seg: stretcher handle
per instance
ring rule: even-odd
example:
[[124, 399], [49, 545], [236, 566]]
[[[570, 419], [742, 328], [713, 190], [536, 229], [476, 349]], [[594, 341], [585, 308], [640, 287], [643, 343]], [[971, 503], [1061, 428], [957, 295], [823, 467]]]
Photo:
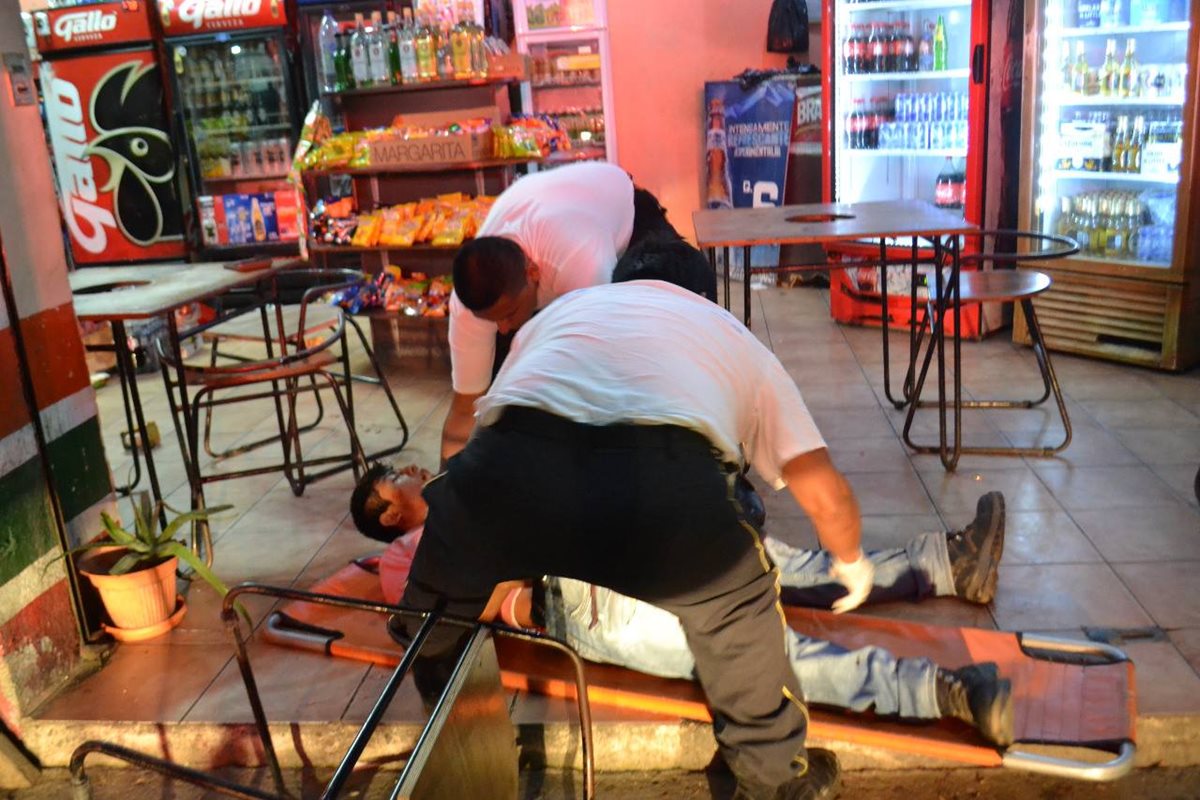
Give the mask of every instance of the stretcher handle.
[[1076, 655], [1087, 655], [1104, 659], [1111, 663], [1121, 663], [1129, 661], [1128, 655], [1118, 647], [1105, 643], [1038, 634], [1020, 633], [1017, 638], [1023, 650], [1037, 650]]
[[1113, 758], [1105, 762], [1087, 762], [1022, 751], [1011, 746], [1003, 755], [1002, 766], [1015, 769], [1058, 777], [1097, 782], [1114, 781], [1128, 774], [1133, 768], [1136, 748], [1133, 742], [1126, 741], [1121, 744], [1119, 753]]

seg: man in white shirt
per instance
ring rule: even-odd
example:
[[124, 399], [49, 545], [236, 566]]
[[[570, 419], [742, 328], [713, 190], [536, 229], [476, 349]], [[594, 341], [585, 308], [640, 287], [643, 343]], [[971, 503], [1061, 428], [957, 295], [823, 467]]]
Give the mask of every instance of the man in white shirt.
[[[838, 775], [833, 753], [803, 749], [806, 716], [798, 682], [786, 655], [777, 571], [763, 548], [759, 532], [734, 500], [733, 485], [744, 457], [776, 489], [786, 486], [812, 522], [822, 546], [832, 557], [832, 573], [849, 591], [838, 608], [849, 611], [869, 595], [874, 568], [861, 551], [861, 519], [853, 490], [835, 467], [795, 385], [775, 357], [727, 311], [688, 291], [657, 280], [592, 287], [560, 298], [522, 328], [488, 393], [477, 402], [478, 427], [465, 448], [424, 489], [430, 512], [403, 597], [404, 605], [475, 618], [499, 582], [554, 575], [586, 581], [662, 607], [679, 618], [695, 662], [695, 672], [714, 713], [716, 738], [744, 798], [829, 797]], [[430, 637], [428, 662], [451, 655], [455, 643]]]
[[[489, 387], [497, 360], [497, 337], [512, 333], [548, 303], [571, 290], [608, 283], [616, 260], [629, 247], [649, 237], [680, 238], [652, 194], [635, 186], [627, 173], [606, 161], [568, 165], [521, 178], [498, 197], [474, 240], [467, 242], [456, 255], [453, 272], [455, 288], [450, 301], [449, 345], [451, 350], [453, 398], [443, 429], [441, 456], [443, 463], [464, 446], [473, 426], [473, 404]], [[711, 299], [716, 300], [715, 274], [705, 261], [699, 264]]]

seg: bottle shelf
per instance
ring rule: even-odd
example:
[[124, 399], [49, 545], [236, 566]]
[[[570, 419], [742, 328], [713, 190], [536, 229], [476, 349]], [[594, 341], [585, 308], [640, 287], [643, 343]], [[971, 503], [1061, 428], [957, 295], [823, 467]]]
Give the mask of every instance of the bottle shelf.
[[540, 90], [571, 89], [578, 88], [596, 88], [602, 85], [600, 81], [579, 81], [577, 82], [563, 82], [559, 83], [551, 82], [530, 82], [531, 89]]
[[1064, 107], [1087, 106], [1116, 107], [1182, 107], [1184, 103], [1183, 98], [1163, 97], [1116, 98], [1109, 96], [1090, 96], [1064, 95], [1058, 101], [1059, 105]]
[[873, 73], [845, 73], [838, 76], [840, 80], [853, 83], [858, 82], [887, 81], [920, 81], [946, 79], [965, 79], [970, 77], [970, 69], [964, 68], [962, 69], [955, 69], [931, 71]]
[[218, 183], [235, 183], [250, 182], [273, 181], [285, 181], [288, 177], [288, 173], [276, 173], [257, 175], [220, 176], [208, 177], [202, 177], [202, 181], [207, 184]]
[[848, 13], [858, 13], [889, 10], [900, 11], [913, 11], [929, 9], [950, 8], [969, 8], [972, 0], [866, 0], [861, 2], [846, 2], [843, 6]]
[[859, 148], [848, 148], [848, 152], [858, 155], [889, 157], [940, 157], [965, 158], [967, 154], [966, 149], [950, 148], [928, 149], [902, 148], [874, 149]]
[[520, 159], [493, 159], [456, 163], [434, 163], [405, 167], [382, 167], [313, 169], [304, 171], [303, 176], [332, 176], [336, 175], [371, 176], [471, 171], [535, 163], [540, 163], [546, 159], [540, 158]]
[[1191, 28], [1188, 21], [1135, 26], [1130, 25], [1107, 27], [1076, 27], [1060, 29], [1059, 34], [1063, 37], [1107, 37], [1134, 34], [1149, 33], [1163, 33], [1186, 32]]
[[284, 83], [282, 76], [273, 75], [222, 81], [189, 81], [185, 79], [184, 84], [184, 90], [218, 91], [257, 86], [280, 86]]
[[1052, 178], [1060, 180], [1081, 179], [1131, 183], [1177, 184], [1180, 176], [1160, 173], [1151, 174], [1135, 173], [1123, 173], [1076, 170], [1053, 170], [1048, 173]]
[[436, 245], [424, 244], [402, 245], [382, 245], [363, 246], [330, 244], [316, 241], [310, 238], [307, 243], [310, 252], [325, 254], [342, 253], [387, 252], [404, 252], [421, 254], [454, 253], [460, 249], [460, 245]]
[[409, 92], [414, 92], [507, 84], [517, 82], [518, 78], [511, 76], [499, 76], [495, 77], [454, 80], [442, 80], [411, 83], [391, 84], [333, 92], [322, 92], [326, 96], [340, 98], [349, 98]]
[[1117, 265], [1129, 267], [1137, 267], [1161, 269], [1169, 269], [1171, 265], [1169, 262], [1139, 260], [1130, 258], [1112, 258], [1090, 254], [1080, 254], [1066, 257], [1066, 260], [1072, 261], [1094, 263], [1108, 265]]
[[225, 137], [232, 135], [250, 135], [267, 132], [291, 129], [291, 125], [287, 123], [247, 126], [227, 127], [207, 129], [197, 126], [194, 131], [194, 135], [200, 138]]

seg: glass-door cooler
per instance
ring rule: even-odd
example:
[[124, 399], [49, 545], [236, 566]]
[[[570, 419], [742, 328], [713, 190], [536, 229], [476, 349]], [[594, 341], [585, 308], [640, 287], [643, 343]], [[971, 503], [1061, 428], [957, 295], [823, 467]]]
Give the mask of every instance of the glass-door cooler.
[[[1028, 163], [1023, 172], [1021, 224], [1032, 229], [1072, 237], [1080, 246], [1079, 254], [1041, 266], [1056, 281], [1039, 304], [1039, 316], [1051, 347], [1155, 366], [1178, 367], [1197, 358], [1196, 260], [1188, 245], [1195, 226], [1187, 203], [1195, 165], [1187, 158], [1195, 128], [1195, 38], [1189, 16], [1189, 4], [1180, 0], [1140, 0], [1130, 3], [1089, 0], [1028, 0], [1026, 7], [1027, 42], [1023, 140]], [[1023, 325], [1017, 325], [1017, 339], [1028, 338]]]
[[224, 257], [237, 248], [272, 246], [293, 249], [299, 237], [297, 195], [288, 178], [299, 123], [285, 38], [287, 21], [280, 3], [264, 3], [241, 9], [237, 4], [221, 7], [223, 16], [207, 13], [200, 19], [188, 18], [189, 4], [159, 3], [176, 103], [176, 123], [183, 136], [194, 193], [202, 250]]
[[531, 113], [556, 121], [569, 137], [573, 148], [550, 159], [617, 161], [616, 150], [610, 53], [604, 0], [514, 0], [513, 9], [518, 51], [529, 55], [531, 64], [530, 80], [522, 86], [522, 107]]

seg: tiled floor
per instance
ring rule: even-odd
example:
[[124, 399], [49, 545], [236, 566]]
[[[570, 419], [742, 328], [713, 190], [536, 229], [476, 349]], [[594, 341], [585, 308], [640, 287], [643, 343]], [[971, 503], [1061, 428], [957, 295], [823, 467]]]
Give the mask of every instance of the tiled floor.
[[[1057, 458], [964, 457], [957, 472], [946, 474], [935, 456], [912, 456], [897, 437], [904, 417], [881, 399], [882, 361], [878, 330], [841, 327], [828, 319], [826, 292], [810, 289], [756, 291], [756, 334], [775, 351], [801, 387], [837, 463], [848, 474], [863, 508], [867, 546], [893, 545], [920, 531], [967, 523], [980, 493], [1000, 489], [1008, 499], [1008, 537], [996, 602], [988, 609], [949, 600], [875, 607], [865, 612], [929, 622], [1080, 634], [1081, 627], [1162, 627], [1167, 638], [1127, 645], [1139, 668], [1139, 703], [1143, 714], [1197, 713], [1200, 705], [1200, 517], [1191, 484], [1200, 458], [1200, 371], [1173, 376], [1064, 355], [1054, 357], [1076, 431], [1071, 448]], [[212, 591], [198, 584], [188, 590], [189, 610], [181, 626], [162, 639], [120, 646], [103, 669], [41, 710], [44, 719], [184, 721], [246, 721], [249, 711]], [[295, 497], [278, 474], [219, 484], [208, 491], [209, 502], [234, 506], [214, 523], [217, 572], [228, 581], [255, 580], [306, 587], [355, 557], [376, 552], [380, 547], [356, 533], [346, 514], [352, 476], [344, 472]], [[382, 679], [378, 669], [255, 643], [253, 652], [268, 714], [274, 719], [298, 721], [361, 720]], [[1032, 353], [1011, 344], [1006, 334], [964, 346], [963, 386], [974, 397], [1012, 396], [1039, 388]], [[413, 434], [400, 460], [434, 468], [450, 388], [445, 374], [390, 374]], [[970, 442], [1023, 444], [1056, 441], [1059, 433], [1053, 410], [968, 412], [964, 427]], [[150, 374], [141, 378], [146, 408], [165, 435], [157, 456], [162, 484], [174, 505], [186, 505], [188, 495], [159, 378]], [[399, 434], [377, 387], [356, 386], [360, 428], [370, 449], [393, 443]], [[811, 527], [787, 496], [768, 493], [769, 533], [797, 544], [813, 544]], [[217, 421], [215, 443], [222, 447], [260, 435], [273, 424], [266, 405], [254, 413], [238, 412]], [[119, 442], [119, 394], [115, 382], [98, 392], [110, 462], [119, 481], [129, 467]], [[313, 452], [330, 452], [346, 445], [333, 414], [308, 439]], [[518, 702], [515, 714], [526, 721], [560, 714], [553, 703], [534, 699]], [[412, 719], [419, 705], [409, 696], [394, 708], [392, 718]], [[932, 412], [918, 417], [915, 436], [934, 435]], [[256, 622], [268, 609], [262, 601], [249, 603]], [[899, 359], [907, 337], [896, 336], [893, 357]]]

